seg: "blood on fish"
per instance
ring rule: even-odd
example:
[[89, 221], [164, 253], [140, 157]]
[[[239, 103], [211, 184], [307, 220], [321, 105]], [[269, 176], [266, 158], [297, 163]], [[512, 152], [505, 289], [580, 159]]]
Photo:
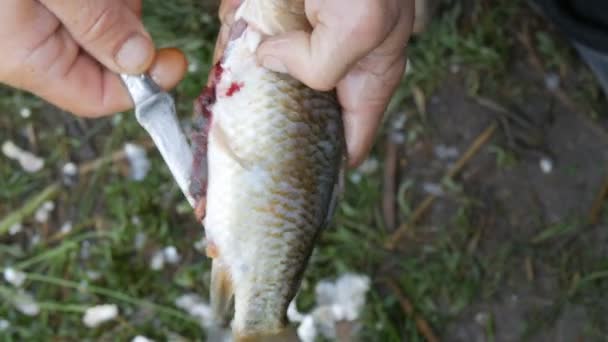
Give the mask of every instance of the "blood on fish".
[[[189, 190], [191, 194], [197, 203], [204, 199], [206, 192], [206, 183], [201, 179], [206, 173], [206, 165], [203, 165], [207, 152], [209, 129], [212, 122], [212, 115], [211, 106], [216, 102], [215, 85], [205, 88], [200, 96], [196, 100], [194, 104], [196, 114], [202, 116], [205, 123], [200, 131], [195, 131], [191, 136], [191, 140], [193, 144], [193, 159], [190, 178], [191, 182]], [[202, 214], [196, 216], [204, 216], [204, 210]]]
[[245, 84], [241, 83], [232, 82], [229, 88], [226, 93], [226, 96], [231, 97], [236, 93], [240, 91], [244, 85]]
[[217, 62], [214, 67], [212, 73], [213, 71], [213, 79], [212, 81], [213, 85], [217, 84], [220, 80], [223, 74], [224, 69], [223, 68], [220, 63], [221, 62]]
[[206, 174], [206, 170], [201, 169], [207, 165], [202, 165], [206, 157], [209, 131], [211, 125], [213, 120], [213, 114], [211, 108], [217, 99], [216, 89], [218, 83], [221, 79], [224, 70], [219, 61], [213, 69], [207, 86], [204, 88], [194, 104], [195, 113], [202, 116], [206, 123], [200, 131], [194, 133], [191, 137], [195, 148], [193, 152], [193, 161], [191, 177], [190, 193], [196, 201], [195, 208], [195, 215], [200, 222], [205, 215], [205, 208], [206, 204], [205, 197], [207, 188], [207, 184], [201, 180], [202, 176]]
[[197, 100], [195, 104], [195, 108], [196, 112], [202, 114], [205, 118], [210, 119], [212, 118], [211, 106], [216, 102], [217, 96], [216, 92], [217, 84], [221, 80], [224, 70], [219, 61], [213, 68], [212, 73], [208, 84], [202, 91]]
[[216, 88], [214, 84], [213, 86], [209, 86], [205, 87], [200, 95], [197, 100], [197, 104], [200, 109], [200, 113], [207, 119], [212, 119], [212, 114], [211, 107], [216, 101]]

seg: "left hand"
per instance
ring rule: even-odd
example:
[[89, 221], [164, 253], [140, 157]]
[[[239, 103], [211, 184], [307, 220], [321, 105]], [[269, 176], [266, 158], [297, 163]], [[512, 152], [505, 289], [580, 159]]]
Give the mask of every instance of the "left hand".
[[142, 0], [1, 0], [0, 5], [0, 48], [2, 55], [0, 62], [0, 83], [31, 92], [60, 107], [75, 114], [92, 117], [110, 114], [129, 109], [133, 104], [117, 73], [137, 74], [146, 71], [165, 89], [174, 87], [184, 76], [186, 69], [186, 60], [182, 53], [174, 49], [156, 51], [150, 35], [146, 31], [140, 18]]

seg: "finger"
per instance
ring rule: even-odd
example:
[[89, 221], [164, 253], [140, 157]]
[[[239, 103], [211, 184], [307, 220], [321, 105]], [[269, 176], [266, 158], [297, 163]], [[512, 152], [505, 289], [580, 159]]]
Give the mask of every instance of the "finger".
[[[3, 53], [2, 62], [0, 65], [0, 82], [19, 81], [21, 77], [19, 75], [23, 69], [23, 63], [28, 61], [31, 57], [32, 51], [43, 45], [48, 38], [54, 34], [61, 25], [57, 18], [38, 2], [33, 0], [5, 0], [2, 4], [2, 11], [0, 11], [0, 44]], [[12, 85], [18, 88], [19, 84], [13, 84]]]
[[168, 48], [164, 49], [160, 49], [156, 55], [156, 59], [153, 63], [149, 71], [150, 75], [157, 84], [162, 88], [166, 90], [171, 90], [183, 79], [187, 71], [188, 66], [188, 62], [184, 54], [180, 50], [173, 48]]
[[[28, 90], [65, 110], [81, 116], [94, 117], [111, 114], [132, 108], [132, 102], [120, 78], [114, 73], [104, 68], [90, 56], [82, 52], [65, 28], [60, 28], [57, 33], [48, 39], [46, 43], [33, 53], [32, 57], [28, 61], [32, 64], [24, 65], [24, 69], [28, 71], [26, 78], [21, 83], [23, 89]], [[160, 50], [150, 71], [151, 75], [160, 86], [166, 89], [174, 87], [183, 77], [187, 68], [185, 58], [181, 52], [173, 49]], [[51, 56], [52, 64], [39, 63], [44, 60], [40, 56]]]
[[137, 15], [131, 11], [130, 7], [124, 1], [104, 0], [87, 0], [75, 1], [53, 0], [40, 0], [47, 8], [57, 16], [78, 43], [92, 56], [113, 72], [133, 74], [141, 73], [148, 69], [154, 58], [154, 46], [150, 37]]
[[[88, 117], [95, 117], [108, 115], [127, 110], [133, 107], [132, 101], [125, 87], [117, 75], [106, 69], [101, 70], [95, 73], [90, 69], [90, 63], [85, 59], [89, 56], [81, 56], [82, 60], [75, 67], [82, 70], [73, 70], [74, 77], [66, 79], [62, 82], [67, 89], [83, 89], [77, 99], [68, 91], [49, 94], [45, 97], [55, 100], [57, 105], [75, 114]], [[176, 49], [160, 49], [149, 71], [150, 75], [161, 88], [169, 90], [175, 87], [183, 78], [187, 70], [187, 62], [182, 52]], [[77, 75], [91, 73], [98, 81], [91, 86], [82, 82], [83, 77]], [[84, 94], [90, 94], [88, 99]]]
[[123, 0], [127, 6], [137, 17], [141, 17], [142, 13], [142, 1], [140, 0]]
[[108, 114], [125, 109], [130, 101], [127, 93], [121, 87], [121, 82], [117, 75], [104, 68], [93, 58], [81, 50], [64, 26], [59, 26], [55, 32], [45, 39], [43, 43], [30, 53], [23, 65], [17, 80], [9, 79], [9, 83], [29, 91], [68, 111], [85, 116], [97, 116], [103, 114]]
[[312, 88], [320, 90], [332, 90], [336, 85], [356, 63], [384, 41], [396, 24], [398, 13], [391, 13], [392, 6], [387, 5], [390, 1], [366, 0], [355, 0], [349, 2], [348, 15], [344, 15], [344, 3], [340, 1], [324, 1], [316, 0], [307, 5], [306, 11], [310, 21], [317, 24], [311, 33], [301, 31], [291, 32], [265, 40], [258, 49], [257, 54], [259, 63], [268, 68], [277, 72], [287, 72]]
[[[367, 69], [355, 68], [338, 84], [337, 89], [339, 100], [343, 109], [343, 116], [349, 166], [354, 167], [362, 163], [370, 151], [375, 138], [375, 135], [382, 120], [384, 113], [392, 95], [399, 84], [405, 68], [405, 58], [396, 61], [383, 70], [376, 70], [379, 68]], [[375, 58], [370, 58], [366, 63], [372, 63]], [[384, 61], [375, 60], [380, 64]]]
[[404, 47], [411, 33], [413, 18], [413, 8], [409, 6], [403, 6], [399, 23], [382, 44], [358, 63], [338, 85], [337, 89], [340, 102], [343, 107], [346, 140], [350, 166], [359, 165], [367, 156], [372, 146], [377, 131], [391, 97], [401, 81], [405, 68], [406, 60]]
[[[61, 98], [62, 102], [58, 105], [75, 114], [88, 117], [97, 117], [112, 114], [130, 109], [133, 107], [132, 101], [124, 85], [117, 75], [105, 69], [101, 73], [100, 80], [100, 88], [88, 90], [91, 94], [96, 95], [91, 98], [91, 102], [83, 101], [85, 99], [81, 96], [77, 99], [72, 96]], [[173, 48], [159, 50], [153, 63], [148, 72], [154, 81], [163, 89], [168, 91], [174, 88], [183, 78], [187, 71], [187, 60], [182, 52]], [[87, 86], [84, 84], [79, 84], [79, 77], [72, 80], [69, 79], [65, 81], [68, 87], [78, 88]], [[75, 70], [75, 73], [84, 72]], [[55, 97], [48, 97], [52, 99]]]

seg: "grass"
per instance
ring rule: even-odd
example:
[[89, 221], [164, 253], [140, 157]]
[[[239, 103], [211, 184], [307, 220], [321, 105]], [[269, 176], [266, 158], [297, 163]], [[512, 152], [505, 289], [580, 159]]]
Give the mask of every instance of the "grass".
[[[10, 139], [44, 157], [47, 166], [37, 174], [26, 174], [14, 162], [0, 161], [0, 221], [10, 219], [12, 224], [0, 227], [0, 270], [8, 266], [24, 271], [28, 277], [22, 288], [33, 294], [42, 311], [34, 319], [20, 314], [11, 303], [18, 290], [0, 281], [0, 318], [10, 321], [9, 329], [0, 333], [0, 341], [45, 340], [129, 340], [139, 334], [161, 341], [181, 336], [189, 340], [202, 340], [205, 333], [196, 322], [173, 305], [180, 294], [192, 292], [207, 296], [210, 263], [193, 245], [203, 234], [157, 153], [150, 152], [152, 168], [145, 180], [137, 183], [126, 178], [124, 163], [109, 163], [70, 186], [63, 186], [54, 198], [56, 208], [47, 224], [36, 223], [31, 214], [19, 216], [19, 208], [50, 185], [61, 180], [61, 168], [67, 161], [87, 161], [120, 150], [126, 141], [139, 141], [146, 137], [130, 113], [121, 113], [113, 118], [85, 121], [62, 113], [30, 95], [0, 87], [0, 141]], [[598, 296], [608, 287], [608, 260], [594, 249], [585, 249], [587, 229], [578, 217], [539, 227], [526, 239], [501, 240], [491, 248], [486, 246], [492, 233], [482, 219], [490, 214], [507, 215], [489, 206], [462, 182], [449, 183], [447, 193], [455, 210], [430, 233], [414, 230], [401, 252], [389, 253], [381, 247], [388, 235], [382, 215], [382, 167], [370, 173], [353, 171], [332, 226], [324, 233], [310, 263], [298, 300], [301, 308], [311, 308], [314, 303], [314, 285], [322, 278], [331, 278], [348, 271], [368, 274], [374, 283], [362, 319], [362, 337], [367, 341], [424, 341], [413, 320], [404, 313], [397, 299], [377, 281], [385, 275], [395, 279], [418, 313], [442, 336], [452, 323], [498, 297], [522, 268], [516, 261], [528, 256], [557, 276], [559, 284], [551, 310], [533, 314], [525, 331], [528, 336], [553, 329], [555, 321], [569, 305], [581, 305], [589, 311], [588, 336], [601, 336], [608, 307], [597, 304]], [[457, 2], [444, 1], [441, 14], [424, 35], [413, 40], [409, 48], [413, 71], [404, 79], [387, 112], [387, 119], [408, 108], [406, 149], [433, 137], [433, 129], [420, 107], [443, 82], [459, 76], [469, 95], [500, 96], [503, 86], [520, 83], [509, 72], [510, 60], [518, 46], [513, 34], [514, 22], [532, 17], [522, 1], [477, 2], [472, 10]], [[194, 64], [193, 70], [174, 92], [180, 116], [187, 119], [191, 112], [191, 103], [205, 82], [218, 22], [203, 2], [191, 0], [147, 0], [144, 7], [144, 20], [159, 46], [182, 47]], [[574, 64], [570, 49], [548, 29], [534, 34], [542, 60], [551, 68]], [[120, 306], [120, 319], [96, 329], [85, 328], [81, 317], [87, 307], [110, 302]], [[408, 217], [420, 198], [414, 179], [404, 174], [398, 189], [398, 216], [401, 221]], [[149, 265], [153, 253], [166, 246], [175, 246], [182, 256], [179, 263], [154, 272]], [[503, 145], [494, 142], [488, 151], [498, 169], [510, 170], [520, 163]], [[489, 340], [497, 338], [500, 317], [492, 313], [482, 330]], [[576, 101], [602, 100], [592, 84], [576, 95]], [[13, 236], [5, 232], [16, 221], [22, 221], [23, 230]], [[371, 155], [379, 160], [384, 157], [383, 143], [378, 143]], [[63, 234], [59, 228], [68, 220], [74, 225], [71, 231]], [[33, 115], [25, 119], [18, 114], [26, 107]], [[579, 78], [592, 79], [584, 71]], [[381, 130], [381, 137], [387, 133], [388, 125]], [[450, 71], [458, 65], [458, 75]]]

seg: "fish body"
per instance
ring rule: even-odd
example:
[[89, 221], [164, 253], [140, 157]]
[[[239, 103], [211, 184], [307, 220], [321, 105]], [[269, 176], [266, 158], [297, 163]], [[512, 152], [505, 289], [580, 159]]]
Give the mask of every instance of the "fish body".
[[[330, 219], [343, 159], [343, 130], [340, 107], [333, 92], [314, 91], [290, 76], [269, 71], [256, 63], [255, 50], [264, 35], [273, 33], [259, 31], [260, 24], [246, 26], [240, 36], [230, 42], [220, 62], [214, 67], [211, 85], [203, 92], [197, 108], [206, 121], [203, 137], [206, 156], [204, 164], [207, 180], [203, 223], [208, 244], [207, 253], [213, 260], [211, 292], [212, 305], [217, 315], [226, 319], [234, 304], [232, 327], [236, 341], [281, 333], [286, 324], [286, 312], [299, 287], [301, 278], [317, 238]], [[269, 1], [275, 5], [282, 1]], [[253, 4], [246, 0], [244, 6]]]

